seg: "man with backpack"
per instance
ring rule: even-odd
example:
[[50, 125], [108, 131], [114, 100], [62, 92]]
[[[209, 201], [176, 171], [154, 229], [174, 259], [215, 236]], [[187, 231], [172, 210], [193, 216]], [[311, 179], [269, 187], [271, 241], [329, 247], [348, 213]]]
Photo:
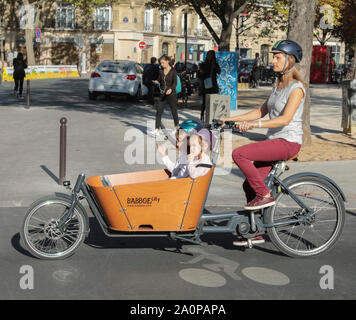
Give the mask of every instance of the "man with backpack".
[[152, 82], [158, 79], [159, 71], [159, 67], [157, 63], [156, 64], [157, 59], [154, 57], [151, 58], [151, 63], [145, 67], [143, 75], [143, 83], [148, 89], [147, 99], [149, 104], [154, 105], [154, 94], [155, 84]]
[[14, 91], [14, 95], [18, 97], [18, 98], [22, 98], [23, 87], [24, 79], [26, 75], [25, 70], [27, 67], [27, 63], [24, 61], [22, 53], [18, 53], [17, 57], [13, 61], [13, 67], [14, 69], [13, 76], [15, 83]]

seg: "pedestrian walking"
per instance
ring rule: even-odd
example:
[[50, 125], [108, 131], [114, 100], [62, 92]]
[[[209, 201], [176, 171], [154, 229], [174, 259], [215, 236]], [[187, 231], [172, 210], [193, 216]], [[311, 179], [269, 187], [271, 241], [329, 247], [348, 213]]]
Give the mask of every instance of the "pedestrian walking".
[[199, 76], [202, 86], [202, 92], [203, 100], [201, 108], [201, 113], [200, 120], [204, 121], [204, 116], [206, 105], [206, 94], [215, 94], [219, 93], [219, 89], [217, 81], [217, 74], [221, 74], [221, 70], [216, 60], [215, 50], [210, 50], [207, 54], [205, 61], [201, 65]]
[[177, 83], [177, 74], [175, 69], [170, 66], [171, 59], [168, 55], [163, 55], [160, 59], [160, 63], [162, 68], [159, 73], [158, 79], [152, 82], [160, 85], [160, 96], [159, 100], [155, 103], [157, 110], [155, 122], [155, 129], [148, 132], [151, 136], [156, 137], [163, 134], [161, 130], [162, 125], [161, 123], [161, 119], [164, 109], [167, 104], [170, 106], [174, 122], [175, 130], [179, 129], [179, 123], [177, 107], [177, 95], [176, 91]]
[[2, 59], [0, 59], [0, 86], [2, 84], [3, 72], [3, 68], [4, 68]]
[[259, 82], [261, 78], [261, 75], [263, 67], [263, 62], [261, 58], [259, 57], [259, 53], [256, 53], [253, 65], [252, 76], [252, 87], [254, 88], [258, 88], [259, 86]]
[[156, 56], [151, 58], [151, 63], [145, 67], [143, 75], [143, 83], [148, 89], [147, 99], [149, 104], [153, 106], [154, 104], [154, 93], [155, 85], [153, 81], [157, 80], [159, 75], [159, 65], [157, 64], [157, 60]]
[[[301, 147], [303, 134], [303, 113], [306, 85], [295, 67], [295, 63], [299, 63], [303, 57], [302, 49], [296, 42], [289, 40], [278, 41], [272, 48], [273, 58], [273, 69], [278, 75], [278, 79], [269, 98], [259, 108], [244, 114], [230, 118], [222, 118], [221, 121], [240, 121], [239, 128], [241, 132], [250, 130], [256, 127], [268, 128], [267, 140], [242, 146], [233, 151], [232, 156], [234, 161], [246, 177], [243, 186], [247, 198], [246, 210], [257, 211], [275, 204], [275, 200], [264, 181], [275, 162], [288, 159], [297, 155]], [[265, 240], [260, 236], [252, 239], [252, 243], [261, 243]], [[245, 245], [246, 241], [236, 240], [233, 245]], [[269, 114], [269, 120], [260, 120]]]
[[18, 98], [22, 98], [23, 87], [24, 79], [26, 75], [25, 70], [27, 68], [27, 64], [26, 61], [24, 61], [22, 53], [18, 53], [16, 58], [13, 61], [13, 67], [14, 69], [13, 76], [15, 83], [14, 92], [14, 96], [17, 96]]

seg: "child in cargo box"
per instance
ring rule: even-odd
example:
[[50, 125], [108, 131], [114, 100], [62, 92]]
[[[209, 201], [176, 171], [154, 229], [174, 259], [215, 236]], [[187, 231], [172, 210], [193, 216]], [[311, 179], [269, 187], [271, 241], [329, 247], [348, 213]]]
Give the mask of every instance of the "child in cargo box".
[[163, 155], [162, 161], [171, 173], [171, 179], [185, 178], [190, 177], [194, 179], [200, 176], [207, 174], [212, 165], [209, 155], [210, 154], [211, 136], [209, 130], [201, 128], [201, 129], [196, 130], [190, 137], [187, 132], [183, 130], [179, 130], [177, 134], [177, 147], [179, 150], [179, 157], [175, 163], [170, 160], [167, 154], [167, 151], [165, 147], [156, 143], [158, 150]]

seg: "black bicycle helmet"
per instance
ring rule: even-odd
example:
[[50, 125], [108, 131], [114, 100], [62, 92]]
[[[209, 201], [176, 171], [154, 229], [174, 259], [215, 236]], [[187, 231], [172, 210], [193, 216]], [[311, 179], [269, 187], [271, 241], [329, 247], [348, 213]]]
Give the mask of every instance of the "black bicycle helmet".
[[297, 43], [291, 40], [279, 40], [272, 48], [272, 53], [277, 53], [282, 52], [288, 55], [291, 55], [295, 57], [296, 64], [297, 63], [298, 63], [302, 60], [303, 54], [301, 46]]

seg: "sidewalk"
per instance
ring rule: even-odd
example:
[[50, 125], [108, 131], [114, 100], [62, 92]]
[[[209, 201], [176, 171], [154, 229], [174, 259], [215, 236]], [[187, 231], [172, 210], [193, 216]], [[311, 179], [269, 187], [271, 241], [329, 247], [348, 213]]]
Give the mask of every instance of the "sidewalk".
[[[25, 207], [40, 197], [57, 191], [68, 192], [63, 186], [58, 186], [57, 182], [59, 169], [59, 119], [65, 116], [68, 120], [67, 179], [74, 184], [78, 174], [83, 171], [88, 176], [162, 168], [160, 164], [144, 164], [152, 150], [143, 146], [144, 163], [128, 164], [126, 160], [128, 148], [134, 141], [129, 129], [135, 128], [142, 132], [142, 137], [146, 137], [147, 120], [154, 121], [155, 110], [146, 106], [145, 103], [129, 103], [124, 100], [108, 100], [88, 101], [87, 96], [87, 79], [65, 79], [53, 81], [31, 81], [31, 109], [24, 109], [24, 101], [19, 102], [11, 96], [12, 84], [3, 84], [0, 88], [0, 126], [1, 130], [0, 151], [1, 158], [0, 177], [0, 207]], [[288, 175], [304, 171], [318, 172], [326, 175], [338, 183], [348, 198], [347, 209], [356, 208], [356, 194], [354, 184], [355, 178], [353, 173], [356, 165], [356, 161], [337, 161], [331, 162], [292, 163]], [[313, 97], [312, 126], [341, 132], [340, 124], [341, 118], [341, 91], [332, 93], [333, 89], [316, 88]], [[244, 202], [241, 186], [242, 180], [240, 171], [235, 166], [230, 175], [214, 176], [207, 206], [241, 206]], [[246, 111], [268, 95], [269, 87], [258, 91], [249, 91], [247, 98], [241, 98], [237, 113]], [[197, 105], [184, 109], [179, 109], [180, 120], [199, 119], [199, 99], [195, 97]], [[170, 113], [166, 110], [163, 117], [163, 122], [167, 128], [173, 126]]]

